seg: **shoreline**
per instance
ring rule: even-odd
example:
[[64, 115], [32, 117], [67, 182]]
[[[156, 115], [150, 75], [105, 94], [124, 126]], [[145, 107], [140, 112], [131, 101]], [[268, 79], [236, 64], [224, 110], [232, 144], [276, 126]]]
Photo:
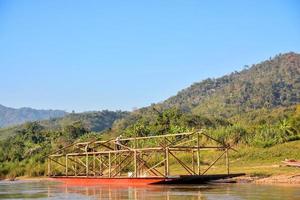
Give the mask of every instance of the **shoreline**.
[[[295, 186], [299, 186], [300, 188], [300, 172], [299, 174], [285, 175], [274, 175], [266, 177], [261, 177], [257, 176], [253, 177], [248, 175], [231, 179], [229, 179], [234, 181], [238, 184], [253, 184], [272, 185], [276, 185]], [[18, 181], [52, 181], [54, 180], [50, 178], [45, 176], [35, 177], [22, 176], [20, 177], [16, 177], [16, 179], [14, 180], [4, 179], [0, 180], [1, 181], [13, 181], [11, 182]]]
[[299, 186], [300, 188], [300, 172], [299, 174], [287, 175], [273, 175], [266, 177], [262, 177], [256, 176], [257, 177], [246, 176], [240, 177], [233, 179], [238, 183], [251, 183], [255, 184], [274, 185], [282, 185]]

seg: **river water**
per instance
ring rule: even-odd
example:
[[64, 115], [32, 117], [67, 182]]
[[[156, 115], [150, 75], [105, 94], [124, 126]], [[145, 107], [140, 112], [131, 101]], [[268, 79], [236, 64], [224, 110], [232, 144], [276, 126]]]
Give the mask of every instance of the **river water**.
[[5, 181], [0, 181], [0, 199], [72, 199], [76, 200], [87, 199], [108, 199], [153, 200], [232, 200], [300, 200], [300, 186], [287, 186], [244, 184], [218, 184], [198, 186], [183, 186], [179, 185], [175, 186], [153, 186], [133, 187], [127, 186], [121, 187], [117, 187], [110, 185], [80, 187], [76, 186], [69, 186], [59, 183], [44, 181], [17, 181], [13, 182]]

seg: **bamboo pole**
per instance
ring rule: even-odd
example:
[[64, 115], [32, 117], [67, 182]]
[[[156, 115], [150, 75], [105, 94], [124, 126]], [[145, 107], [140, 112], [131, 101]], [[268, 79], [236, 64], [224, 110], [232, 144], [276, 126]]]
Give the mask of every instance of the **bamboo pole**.
[[74, 165], [75, 166], [75, 170], [74, 171], [76, 177], [77, 175], [77, 157], [75, 157], [74, 160], [76, 161]]
[[[55, 163], [63, 167], [64, 169], [65, 165], [53, 159], [49, 159], [51, 160]], [[54, 167], [55, 169], [55, 166]]]
[[102, 157], [100, 154], [99, 162], [99, 166], [100, 176], [103, 176], [102, 169]]
[[198, 175], [202, 174], [201, 173], [200, 166], [200, 135], [198, 131], [197, 136], [197, 165]]
[[109, 155], [108, 158], [109, 162], [108, 160], [109, 164], [109, 179], [111, 176], [111, 153], [107, 154]]
[[[205, 147], [207, 146], [200, 147], [198, 148], [197, 146], [193, 147], [185, 146], [181, 146], [179, 147], [169, 147], [169, 150], [172, 151], [190, 151], [190, 149], [199, 149], [203, 150], [216, 149], [226, 149], [226, 147], [212, 146]], [[72, 156], [84, 156], [88, 154], [89, 155], [96, 155], [112, 153], [132, 152], [135, 150], [115, 150], [113, 151], [102, 151], [96, 152], [78, 153], [70, 153], [67, 155]], [[136, 149], [138, 152], [145, 151], [143, 152], [150, 151], [160, 151], [165, 152], [164, 147], [154, 147], [150, 148], [146, 148]], [[61, 157], [65, 155], [51, 155], [53, 156], [48, 156], [51, 157]], [[115, 161], [114, 159], [113, 161]]]
[[138, 165], [137, 160], [137, 152], [138, 151], [134, 150], [134, 173], [136, 178], [138, 176], [137, 171], [137, 163]]
[[211, 165], [200, 175], [204, 175], [216, 162], [225, 154], [225, 150]]
[[65, 171], [67, 177], [68, 175], [68, 155], [66, 155], [65, 158]]
[[169, 149], [167, 146], [166, 151], [165, 155], [166, 154], [165, 160], [166, 158], [166, 174], [164, 175], [169, 176], [170, 172], [169, 171]]
[[87, 152], [86, 154], [86, 175], [88, 178], [89, 174], [89, 160]]
[[[93, 154], [93, 171], [94, 171], [93, 175], [96, 176], [96, 171], [95, 173], [96, 168], [95, 170], [96, 165], [95, 161], [96, 163], [96, 159], [95, 156], [97, 155]], [[94, 147], [93, 149], [93, 153], [95, 151]]]
[[194, 132], [189, 132], [185, 133], [171, 134], [162, 135], [150, 136], [142, 137], [130, 138], [126, 138], [120, 139], [120, 141], [124, 141], [139, 140], [149, 139], [158, 138], [165, 138], [170, 137], [181, 136], [194, 134]]
[[194, 150], [191, 150], [192, 158], [192, 168], [195, 173], [195, 158], [193, 157], [195, 157], [194, 153], [195, 155]]
[[[79, 159], [77, 162], [76, 160], [73, 160], [74, 159], [68, 158], [69, 160], [78, 164], [84, 167], [86, 167], [86, 163], [85, 163]], [[89, 169], [90, 171], [94, 172], [93, 169]], [[79, 161], [79, 162], [78, 161]]]
[[195, 172], [191, 169], [182, 161], [173, 154], [174, 153], [169, 152], [171, 156], [173, 156], [184, 169], [191, 175], [195, 174]]
[[48, 163], [48, 175], [50, 178], [51, 174], [51, 159], [49, 158], [47, 159]]
[[148, 165], [145, 160], [141, 160], [141, 158], [138, 158], [140, 162], [143, 162], [143, 165], [148, 169], [156, 176], [158, 175], [156, 174], [160, 174], [163, 178], [165, 175], [160, 172], [155, 168], [149, 169], [152, 167], [148, 166]]
[[226, 148], [225, 152], [226, 150], [226, 163], [227, 173], [229, 176], [230, 171], [229, 173], [229, 155], [228, 148]]

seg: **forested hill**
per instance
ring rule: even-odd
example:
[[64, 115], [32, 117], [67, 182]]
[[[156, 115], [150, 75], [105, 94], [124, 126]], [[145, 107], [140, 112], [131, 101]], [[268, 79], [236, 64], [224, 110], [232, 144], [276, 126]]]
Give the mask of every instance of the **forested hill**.
[[67, 113], [61, 110], [40, 110], [29, 108], [20, 108], [18, 109], [6, 107], [0, 104], [0, 127], [10, 126], [12, 125], [21, 124], [25, 122], [31, 121], [42, 120], [53, 118], [64, 117]]
[[8, 138], [16, 135], [29, 127], [34, 126], [42, 127], [43, 131], [47, 130], [49, 132], [67, 132], [72, 132], [73, 129], [83, 130], [82, 134], [89, 132], [100, 132], [109, 129], [115, 121], [128, 115], [128, 112], [116, 111], [112, 111], [105, 110], [101, 111], [97, 111], [80, 113], [74, 113], [68, 114], [63, 117], [57, 118], [52, 118], [48, 120], [42, 120], [23, 124], [5, 128], [0, 129], [0, 140]]
[[169, 108], [175, 106], [182, 109], [190, 111], [197, 114], [204, 114], [227, 117], [243, 111], [247, 111], [260, 108], [273, 108], [279, 106], [286, 106], [293, 105], [300, 102], [300, 54], [292, 53], [287, 53], [285, 54], [281, 54], [255, 65], [250, 66], [245, 66], [245, 69], [239, 72], [235, 72], [217, 79], [209, 79], [196, 83], [181, 91], [175, 96], [171, 97], [162, 103], [162, 106]]

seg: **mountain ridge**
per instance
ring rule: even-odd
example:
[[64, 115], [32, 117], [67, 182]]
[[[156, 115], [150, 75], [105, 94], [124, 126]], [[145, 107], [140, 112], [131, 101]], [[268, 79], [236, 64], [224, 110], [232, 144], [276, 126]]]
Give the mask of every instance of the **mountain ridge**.
[[67, 112], [61, 110], [45, 109], [35, 109], [28, 107], [15, 108], [7, 107], [1, 104], [0, 105], [0, 127], [6, 127], [21, 124], [27, 122], [40, 120], [44, 120], [53, 118], [57, 118], [62, 117], [68, 114]]
[[[245, 111], [264, 107], [271, 108], [278, 106], [285, 106], [294, 105], [300, 102], [300, 54], [292, 52], [280, 54], [268, 60], [255, 64], [250, 67], [247, 66], [246, 69], [213, 79], [209, 78], [199, 82], [197, 82], [186, 88], [180, 91], [175, 95], [160, 103], [161, 106], [165, 108], [172, 107], [177, 107], [181, 109], [191, 111], [196, 113], [211, 114], [210, 112], [204, 112], [204, 109], [216, 110], [225, 106], [239, 107], [240, 111]], [[208, 105], [214, 100], [215, 105]], [[238, 111], [228, 111], [235, 113]]]

